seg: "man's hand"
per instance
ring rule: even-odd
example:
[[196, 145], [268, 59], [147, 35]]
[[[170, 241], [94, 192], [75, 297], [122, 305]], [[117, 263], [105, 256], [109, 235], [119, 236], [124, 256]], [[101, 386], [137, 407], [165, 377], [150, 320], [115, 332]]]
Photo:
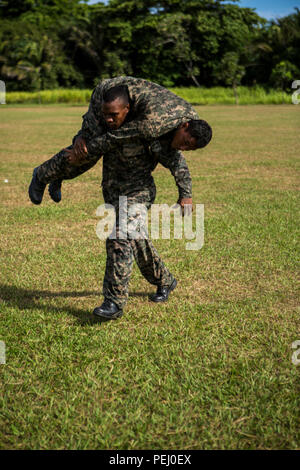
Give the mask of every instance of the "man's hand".
[[86, 161], [86, 156], [88, 152], [85, 141], [81, 136], [77, 137], [75, 141], [72, 149], [65, 149], [67, 156], [68, 161], [71, 165], [78, 166], [83, 165]]
[[191, 215], [191, 214], [193, 210], [192, 202], [192, 198], [182, 198], [177, 201], [177, 202], [181, 207], [182, 214], [183, 216], [185, 212], [187, 215]]

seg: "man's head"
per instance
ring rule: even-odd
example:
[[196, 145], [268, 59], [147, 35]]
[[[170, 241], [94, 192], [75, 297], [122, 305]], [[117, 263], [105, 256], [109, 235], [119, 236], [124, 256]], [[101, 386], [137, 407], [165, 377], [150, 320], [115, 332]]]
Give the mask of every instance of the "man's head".
[[171, 145], [172, 149], [184, 150], [182, 151], [194, 150], [205, 147], [210, 141], [212, 137], [212, 130], [210, 126], [206, 121], [202, 120], [189, 120], [191, 121], [181, 124], [175, 132], [173, 138]]
[[130, 109], [129, 98], [127, 87], [122, 85], [120, 86], [116, 86], [106, 91], [103, 95], [102, 113], [105, 121], [110, 130], [115, 130], [122, 126]]

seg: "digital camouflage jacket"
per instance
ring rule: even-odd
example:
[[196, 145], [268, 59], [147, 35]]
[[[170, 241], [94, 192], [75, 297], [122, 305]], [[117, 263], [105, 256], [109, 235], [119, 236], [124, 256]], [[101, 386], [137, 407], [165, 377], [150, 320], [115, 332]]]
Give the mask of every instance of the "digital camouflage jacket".
[[[88, 156], [93, 157], [100, 154], [109, 154], [113, 149], [119, 154], [128, 152], [128, 148], [140, 148], [141, 140], [153, 158], [152, 165], [154, 169], [158, 162], [170, 170], [174, 177], [179, 190], [180, 197], [191, 197], [191, 177], [184, 156], [180, 151], [171, 149], [171, 134], [180, 124], [199, 117], [190, 104], [165, 88], [159, 85], [146, 80], [132, 77], [118, 77], [111, 79], [107, 79], [100, 82], [93, 92], [88, 111], [83, 117], [82, 129], [79, 133], [86, 141], [88, 152]], [[127, 85], [130, 101], [130, 110], [129, 117], [118, 130], [108, 132], [101, 110], [104, 92], [117, 85]], [[134, 158], [131, 161], [131, 169], [135, 164], [139, 168], [138, 159]], [[148, 165], [144, 172], [148, 173]], [[134, 155], [137, 151], [133, 150]]]

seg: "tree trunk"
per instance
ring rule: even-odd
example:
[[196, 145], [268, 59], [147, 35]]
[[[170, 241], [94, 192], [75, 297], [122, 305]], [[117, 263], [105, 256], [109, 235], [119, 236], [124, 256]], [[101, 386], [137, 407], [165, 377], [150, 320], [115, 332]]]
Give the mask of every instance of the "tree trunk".
[[200, 88], [201, 86], [194, 75], [192, 74], [191, 73], [191, 77], [194, 82], [196, 85], [196, 86]]
[[196, 86], [200, 88], [201, 86], [200, 84], [193, 73], [193, 69], [191, 61], [190, 64], [185, 63], [185, 65], [188, 71], [190, 78], [192, 79]]

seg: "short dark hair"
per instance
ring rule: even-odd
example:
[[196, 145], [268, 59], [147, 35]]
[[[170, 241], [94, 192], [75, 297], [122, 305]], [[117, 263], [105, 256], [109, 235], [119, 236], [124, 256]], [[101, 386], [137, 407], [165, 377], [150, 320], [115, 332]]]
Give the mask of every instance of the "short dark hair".
[[201, 120], [191, 120], [188, 122], [189, 126], [188, 129], [187, 129], [192, 137], [196, 138], [197, 148], [202, 148], [206, 146], [210, 141], [212, 137], [212, 129], [208, 123], [204, 120], [199, 119]]
[[125, 105], [129, 104], [129, 96], [127, 86], [123, 85], [118, 85], [120, 86], [115, 86], [107, 90], [103, 93], [103, 102], [107, 103], [111, 103], [117, 99], [121, 99], [123, 101]]

